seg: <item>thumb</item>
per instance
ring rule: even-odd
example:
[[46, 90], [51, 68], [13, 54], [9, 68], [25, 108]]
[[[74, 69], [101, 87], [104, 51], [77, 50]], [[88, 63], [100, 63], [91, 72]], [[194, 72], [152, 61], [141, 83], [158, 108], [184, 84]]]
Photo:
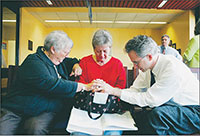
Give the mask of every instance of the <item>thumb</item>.
[[71, 76], [73, 76], [75, 73], [72, 71], [70, 75]]

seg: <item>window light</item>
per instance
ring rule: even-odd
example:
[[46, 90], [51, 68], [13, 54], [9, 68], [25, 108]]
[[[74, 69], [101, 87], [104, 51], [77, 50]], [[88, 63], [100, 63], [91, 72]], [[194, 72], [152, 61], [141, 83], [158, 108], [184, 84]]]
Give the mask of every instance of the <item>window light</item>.
[[160, 8], [164, 6], [164, 4], [169, 0], [164, 0], [159, 4], [158, 8]]

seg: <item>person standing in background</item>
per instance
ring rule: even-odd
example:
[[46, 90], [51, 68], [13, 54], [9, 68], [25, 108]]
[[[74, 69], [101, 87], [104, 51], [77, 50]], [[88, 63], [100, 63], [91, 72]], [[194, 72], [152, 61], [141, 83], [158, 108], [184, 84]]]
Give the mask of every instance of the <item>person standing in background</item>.
[[159, 50], [161, 54], [168, 55], [172, 55], [176, 57], [178, 59], [182, 61], [182, 57], [177, 50], [171, 47], [169, 47], [170, 41], [170, 37], [169, 36], [165, 34], [165, 36], [164, 34], [161, 38], [162, 45], [160, 47], [159, 45]]
[[194, 68], [199, 68], [199, 56], [200, 58], [199, 54], [200, 38], [200, 19], [199, 19], [196, 24], [194, 32], [195, 36], [189, 41], [188, 46], [185, 52], [184, 53], [183, 57], [184, 63], [186, 63], [189, 67]]

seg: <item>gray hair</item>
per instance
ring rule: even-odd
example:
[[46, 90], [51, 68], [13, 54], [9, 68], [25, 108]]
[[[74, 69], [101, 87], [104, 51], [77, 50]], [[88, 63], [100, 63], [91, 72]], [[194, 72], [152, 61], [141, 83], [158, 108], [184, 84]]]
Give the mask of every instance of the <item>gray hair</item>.
[[162, 39], [164, 37], [168, 37], [166, 38], [170, 39], [169, 35], [165, 34], [160, 38]]
[[111, 47], [112, 45], [112, 37], [108, 31], [104, 30], [101, 29], [101, 30], [96, 31], [93, 37], [92, 42], [92, 43], [94, 50], [96, 46], [103, 45], [107, 44], [107, 45]]
[[145, 35], [139, 35], [130, 40], [126, 43], [125, 48], [125, 49], [128, 54], [131, 50], [135, 51], [138, 56], [142, 58], [146, 56], [146, 55], [150, 53], [150, 54], [154, 55], [159, 52], [158, 51], [158, 50], [156, 42], [150, 37], [149, 37]]
[[56, 30], [58, 31], [54, 31], [47, 35], [46, 39], [45, 37], [44, 45], [44, 49], [47, 51], [49, 51], [52, 46], [54, 47], [56, 52], [57, 52], [67, 47], [68, 47], [72, 48], [73, 46], [73, 42], [64, 31], [62, 31]]

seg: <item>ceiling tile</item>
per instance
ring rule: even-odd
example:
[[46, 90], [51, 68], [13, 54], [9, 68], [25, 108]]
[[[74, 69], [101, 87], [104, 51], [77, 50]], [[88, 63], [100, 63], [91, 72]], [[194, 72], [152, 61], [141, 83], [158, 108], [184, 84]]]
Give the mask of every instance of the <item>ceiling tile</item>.
[[[103, 8], [105, 9], [103, 10], [94, 10], [92, 14], [92, 20], [95, 21], [138, 21], [147, 22], [151, 21], [156, 22], [166, 22], [170, 23], [171, 20], [177, 16], [178, 16], [184, 13], [183, 11], [181, 12], [176, 10], [167, 12], [167, 10], [162, 10], [162, 12], [159, 10], [154, 10], [149, 13], [151, 11], [147, 10], [131, 10], [134, 13], [131, 13], [129, 8], [127, 11], [129, 11], [129, 12], [125, 12], [119, 13], [119, 9], [115, 11]], [[50, 23], [47, 24], [49, 25], [45, 25], [47, 23], [43, 21], [47, 19], [50, 20], [60, 20], [58, 19], [65, 20], [72, 20], [89, 21], [88, 13], [84, 11], [83, 12], [81, 7], [77, 10], [72, 10], [68, 8], [57, 9], [53, 8], [41, 8], [41, 10], [37, 10], [33, 9], [28, 9], [28, 13], [29, 12], [41, 22], [46, 26], [53, 25]], [[72, 23], [74, 24], [69, 26], [74, 27], [86, 27], [90, 28], [92, 27], [97, 28], [95, 27], [108, 28], [135, 28], [142, 29], [140, 28], [151, 29], [155, 29], [163, 27], [165, 25], [161, 25], [157, 26], [155, 24], [151, 25], [143, 24], [123, 24], [97, 23], [93, 23], [92, 25], [88, 23]], [[59, 27], [59, 24], [61, 28], [62, 27], [61, 23], [59, 23], [57, 23], [56, 27]], [[125, 10], [124, 8], [123, 11]]]
[[3, 10], [3, 20], [16, 20], [16, 14], [7, 8], [4, 7]]
[[114, 20], [116, 17], [116, 13], [96, 13], [96, 19], [97, 21], [106, 20], [111, 21], [109, 20]]
[[[77, 12], [77, 17], [78, 15], [79, 20], [89, 20], [89, 16], [88, 13], [85, 13]], [[92, 13], [92, 20], [96, 20], [96, 13]]]
[[56, 12], [56, 13], [61, 20], [78, 20], [78, 17], [76, 13], [70, 12]]
[[5, 7], [3, 7], [3, 13], [6, 14], [14, 14], [14, 12], [13, 12], [9, 9]]
[[147, 21], [147, 22], [151, 20], [153, 19], [151, 18], [153, 18], [157, 15], [155, 14], [141, 13], [137, 13], [137, 14], [134, 19], [133, 21]]
[[3, 16], [3, 20], [16, 20], [16, 14], [4, 14]]
[[176, 15], [172, 14], [157, 14], [157, 15], [153, 17], [151, 21], [156, 22], [168, 22], [172, 20]]
[[137, 13], [117, 13], [116, 18], [115, 20], [118, 21], [131, 21], [135, 18], [136, 14]]
[[58, 15], [57, 16], [56, 12], [37, 12], [38, 15], [41, 19], [46, 20], [56, 20], [60, 19]]

